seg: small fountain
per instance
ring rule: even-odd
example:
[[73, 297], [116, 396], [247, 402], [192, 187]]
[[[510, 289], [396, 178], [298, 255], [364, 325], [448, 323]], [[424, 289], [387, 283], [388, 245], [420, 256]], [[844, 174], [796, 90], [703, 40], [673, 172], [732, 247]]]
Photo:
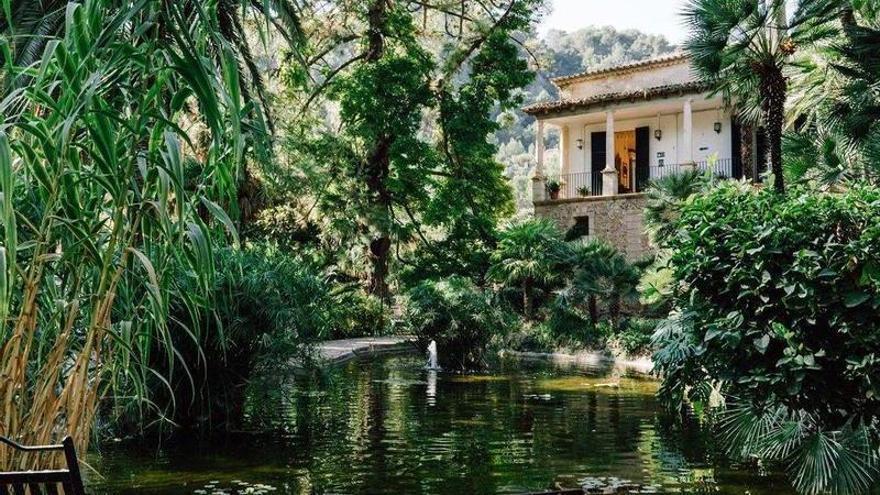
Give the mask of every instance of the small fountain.
[[426, 366], [426, 370], [432, 370], [437, 371], [441, 369], [438, 363], [438, 359], [437, 346], [436, 341], [432, 340], [429, 345], [427, 349], [428, 355], [428, 360]]

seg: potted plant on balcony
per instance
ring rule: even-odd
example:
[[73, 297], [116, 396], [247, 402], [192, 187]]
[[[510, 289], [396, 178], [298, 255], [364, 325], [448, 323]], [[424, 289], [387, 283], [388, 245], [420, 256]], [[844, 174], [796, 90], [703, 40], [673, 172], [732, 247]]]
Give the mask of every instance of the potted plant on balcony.
[[557, 179], [547, 179], [546, 186], [549, 196], [551, 200], [555, 200], [559, 198], [559, 194], [562, 186], [562, 183]]
[[582, 197], [588, 197], [591, 195], [591, 191], [589, 187], [587, 186], [582, 186], [577, 189], [578, 194]]

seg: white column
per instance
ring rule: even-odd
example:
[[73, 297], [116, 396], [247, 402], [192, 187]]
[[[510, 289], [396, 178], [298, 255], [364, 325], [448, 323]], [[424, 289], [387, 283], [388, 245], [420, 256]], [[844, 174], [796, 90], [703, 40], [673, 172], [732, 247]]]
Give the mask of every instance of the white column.
[[561, 174], [566, 175], [571, 173], [571, 169], [570, 150], [571, 146], [570, 133], [570, 129], [568, 125], [561, 126], [560, 135], [560, 143], [561, 165]]
[[544, 157], [545, 153], [544, 132], [544, 122], [540, 120], [537, 120], [536, 145], [536, 156], [537, 164], [535, 172], [535, 175], [539, 177], [543, 176], [544, 170]]
[[539, 119], [536, 122], [537, 133], [536, 131], [536, 168], [532, 179], [533, 195], [533, 202], [545, 201], [545, 180], [543, 176], [544, 172], [544, 157], [545, 153], [544, 136], [544, 122]]
[[681, 166], [683, 170], [692, 170], [695, 166], [693, 158], [693, 129], [692, 100], [688, 99], [684, 101], [683, 112], [683, 130], [682, 149], [680, 155]]
[[606, 111], [606, 161], [605, 168], [602, 172], [603, 182], [603, 196], [610, 196], [617, 195], [619, 190], [618, 175], [615, 163], [615, 141], [614, 116], [612, 111]]

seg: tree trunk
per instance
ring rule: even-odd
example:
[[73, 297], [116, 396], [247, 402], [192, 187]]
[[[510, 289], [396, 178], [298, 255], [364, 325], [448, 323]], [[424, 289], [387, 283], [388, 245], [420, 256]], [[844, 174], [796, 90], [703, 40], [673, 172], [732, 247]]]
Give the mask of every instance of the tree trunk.
[[740, 124], [740, 140], [741, 164], [744, 177], [750, 182], [754, 182], [757, 176], [754, 158], [753, 159], [754, 147], [754, 126], [750, 124]]
[[533, 306], [532, 297], [532, 284], [531, 280], [527, 278], [523, 282], [523, 306], [524, 316], [526, 321], [532, 321]]
[[597, 297], [594, 295], [588, 295], [588, 309], [591, 322], [594, 327], [598, 324], [599, 317], [598, 310], [598, 306]]
[[390, 158], [389, 153], [391, 144], [394, 140], [394, 136], [385, 136], [378, 142], [366, 165], [366, 180], [372, 205], [375, 210], [372, 227], [377, 230], [370, 242], [369, 251], [371, 266], [371, 271], [369, 283], [369, 292], [383, 300], [387, 300], [389, 296], [387, 277], [389, 270], [389, 259], [392, 246], [392, 241], [390, 235], [390, 226], [391, 198], [386, 184], [390, 167]]
[[787, 82], [780, 67], [773, 65], [768, 67], [763, 71], [761, 89], [764, 114], [771, 168], [774, 175], [774, 187], [777, 192], [784, 193], [785, 189], [782, 162], [782, 134], [784, 123], [784, 110], [787, 88]]
[[621, 302], [619, 297], [616, 294], [611, 296], [608, 302], [608, 309], [611, 322], [612, 329], [616, 331], [618, 328], [618, 322], [620, 317], [621, 311]]
[[[370, 242], [369, 249], [371, 272], [368, 287], [370, 293], [384, 300], [389, 298], [388, 282], [389, 260], [392, 244], [390, 233], [391, 197], [386, 185], [390, 167], [390, 149], [396, 137], [390, 135], [379, 137], [365, 163], [366, 183], [376, 215], [371, 226], [375, 229], [376, 233]], [[371, 4], [368, 14], [368, 36], [369, 44], [366, 59], [367, 64], [376, 64], [384, 57], [385, 47], [384, 39], [387, 21], [386, 0], [376, 0]]]

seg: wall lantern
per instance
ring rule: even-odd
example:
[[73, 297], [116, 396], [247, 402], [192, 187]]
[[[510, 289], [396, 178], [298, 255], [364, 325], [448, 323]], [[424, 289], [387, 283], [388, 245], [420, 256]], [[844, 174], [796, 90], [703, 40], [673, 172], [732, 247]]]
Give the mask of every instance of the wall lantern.
[[662, 130], [660, 129], [655, 129], [654, 134], [654, 136], [659, 142], [662, 138]]
[[721, 133], [722, 129], [722, 123], [720, 122], [715, 122], [714, 125], [714, 131], [719, 134]]
[[584, 146], [584, 140], [580, 138], [576, 139], [576, 145], [579, 150], [583, 150]]

